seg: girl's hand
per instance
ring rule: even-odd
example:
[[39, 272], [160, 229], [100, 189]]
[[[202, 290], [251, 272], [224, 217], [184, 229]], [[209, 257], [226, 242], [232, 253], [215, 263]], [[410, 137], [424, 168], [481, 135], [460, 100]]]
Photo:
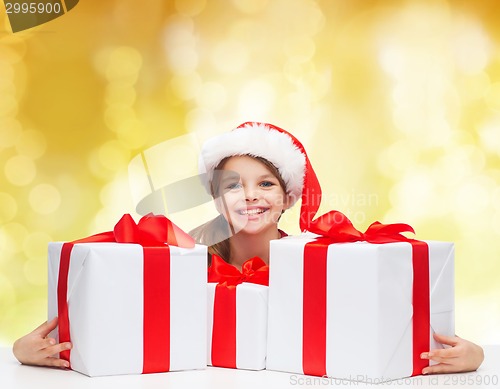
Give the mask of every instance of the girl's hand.
[[68, 368], [70, 364], [66, 361], [53, 356], [64, 350], [71, 349], [72, 345], [68, 342], [57, 344], [55, 339], [47, 337], [50, 332], [57, 327], [58, 321], [56, 316], [54, 319], [44, 323], [30, 333], [22, 337], [15, 342], [13, 346], [13, 352], [15, 356], [22, 364]]
[[445, 373], [453, 373], [474, 371], [480, 366], [484, 359], [483, 349], [479, 346], [471, 342], [456, 336], [452, 337], [441, 335], [435, 333], [434, 338], [437, 342], [451, 346], [450, 348], [430, 350], [421, 354], [421, 359], [428, 359], [439, 363], [438, 364], [426, 367], [422, 370], [422, 374]]

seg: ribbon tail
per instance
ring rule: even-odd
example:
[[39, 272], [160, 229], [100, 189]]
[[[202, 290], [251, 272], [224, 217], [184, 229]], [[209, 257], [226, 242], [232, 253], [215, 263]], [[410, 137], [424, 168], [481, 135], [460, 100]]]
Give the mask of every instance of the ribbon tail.
[[170, 248], [168, 247], [143, 247], [144, 255], [144, 319], [143, 340], [144, 344], [143, 355], [143, 373], [152, 373], [170, 371]]
[[213, 366], [232, 368], [237, 368], [236, 363], [236, 287], [221, 285], [217, 285], [215, 290], [213, 320], [211, 358]]
[[86, 243], [107, 242], [115, 242], [114, 232], [110, 231], [109, 232], [105, 232], [97, 234], [84, 238], [72, 241], [73, 244], [80, 243]]
[[326, 301], [327, 279], [327, 255], [328, 245], [315, 242], [307, 243], [304, 250], [304, 269], [303, 282], [304, 288], [303, 311], [303, 373], [309, 375], [322, 376], [326, 376], [326, 315], [327, 305]]
[[[61, 251], [59, 271], [57, 290], [58, 318], [58, 324], [59, 342], [62, 343], [71, 341], [70, 334], [70, 327], [67, 296], [68, 286], [68, 278], [71, 254], [73, 247], [73, 243], [64, 243]], [[64, 350], [60, 352], [60, 358], [70, 362], [70, 350]]]
[[422, 369], [430, 364], [427, 359], [420, 359], [420, 353], [427, 352], [430, 348], [430, 292], [429, 269], [429, 249], [426, 242], [415, 240], [410, 241], [412, 248], [412, 260], [414, 276], [413, 291], [413, 371], [412, 376], [418, 375], [422, 374]]

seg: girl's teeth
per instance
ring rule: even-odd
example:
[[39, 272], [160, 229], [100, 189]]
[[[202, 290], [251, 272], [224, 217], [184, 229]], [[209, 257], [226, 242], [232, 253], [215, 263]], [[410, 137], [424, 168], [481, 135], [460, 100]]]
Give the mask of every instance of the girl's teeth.
[[265, 212], [265, 210], [263, 209], [253, 209], [251, 210], [244, 210], [240, 212], [243, 215], [252, 215], [259, 214]]

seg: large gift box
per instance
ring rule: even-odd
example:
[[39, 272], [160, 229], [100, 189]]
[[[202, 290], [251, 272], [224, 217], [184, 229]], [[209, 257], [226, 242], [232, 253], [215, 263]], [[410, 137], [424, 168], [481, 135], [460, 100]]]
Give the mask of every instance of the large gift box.
[[366, 382], [378, 382], [421, 374], [422, 368], [428, 365], [428, 361], [420, 358], [422, 352], [444, 347], [433, 340], [433, 332], [454, 336], [454, 243], [431, 241], [423, 242], [407, 238], [399, 232], [413, 230], [407, 225], [386, 225], [375, 223], [364, 233], [357, 231], [344, 215], [334, 211], [322, 217], [310, 230], [321, 234], [305, 233], [299, 236], [292, 236], [271, 242], [267, 369]]
[[193, 240], [164, 217], [147, 215], [136, 225], [130, 215], [125, 215], [115, 227], [114, 231], [100, 234], [70, 243], [50, 243], [48, 250], [48, 319], [58, 316], [59, 325], [55, 335], [60, 341], [72, 341], [73, 349], [60, 353], [62, 358], [70, 361], [71, 368], [89, 376], [148, 373], [192, 369], [202, 369], [206, 367], [206, 306], [207, 256], [206, 246], [195, 245]]
[[254, 370], [265, 369], [267, 328], [268, 292], [269, 267], [257, 256], [243, 263], [241, 272], [235, 267], [225, 262], [218, 255], [213, 255], [208, 274], [208, 293], [207, 297], [208, 305], [208, 345], [207, 364], [213, 366]]

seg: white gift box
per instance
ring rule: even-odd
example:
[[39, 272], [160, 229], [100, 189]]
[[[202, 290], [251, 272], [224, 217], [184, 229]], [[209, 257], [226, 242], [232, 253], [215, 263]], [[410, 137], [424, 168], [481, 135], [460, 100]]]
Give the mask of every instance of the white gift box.
[[[236, 368], [240, 369], [257, 370], [265, 369], [266, 352], [268, 301], [268, 287], [263, 285], [245, 282], [236, 286]], [[208, 320], [207, 333], [208, 342], [207, 359], [207, 364], [212, 365], [211, 355], [212, 353], [212, 334], [214, 314], [214, 301], [217, 283], [208, 283], [207, 293], [208, 309], [207, 316]]]
[[[358, 242], [350, 243], [329, 244], [327, 251], [326, 324], [326, 376], [357, 381], [379, 382], [411, 376], [413, 369], [412, 319], [413, 315], [412, 294], [413, 286], [412, 245], [406, 242], [375, 244]], [[303, 374], [303, 264], [304, 245], [314, 240], [315, 234], [308, 233], [298, 236], [271, 241], [270, 264], [267, 369]], [[433, 332], [454, 336], [454, 244], [449, 242], [427, 241], [429, 249], [430, 310], [430, 348], [443, 348], [432, 337]]]
[[[141, 374], [143, 370], [143, 354], [144, 270], [143, 247], [137, 244], [99, 243], [81, 243], [74, 245], [70, 259], [67, 296], [72, 348], [70, 361], [72, 369], [91, 376], [126, 374]], [[191, 249], [170, 246], [170, 371], [193, 369], [202, 369], [206, 367], [206, 316], [207, 246], [197, 245]], [[58, 315], [57, 290], [61, 250], [64, 243], [48, 243], [48, 319]], [[58, 338], [57, 330], [51, 335]]]

